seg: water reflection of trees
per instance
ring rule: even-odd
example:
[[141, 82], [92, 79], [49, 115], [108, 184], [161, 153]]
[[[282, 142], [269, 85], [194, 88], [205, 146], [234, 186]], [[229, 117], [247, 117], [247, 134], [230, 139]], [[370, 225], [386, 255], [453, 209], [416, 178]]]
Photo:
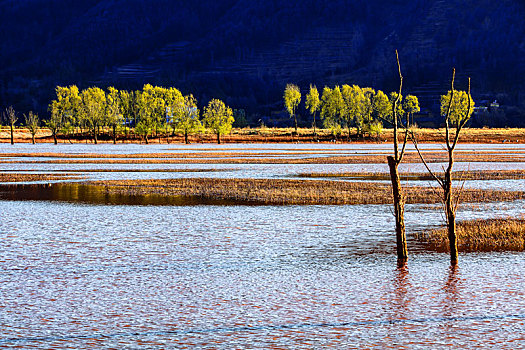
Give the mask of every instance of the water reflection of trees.
[[456, 265], [450, 265], [447, 279], [443, 287], [444, 295], [443, 304], [444, 316], [453, 316], [456, 314], [458, 301], [460, 299], [459, 290], [460, 292], [461, 281], [459, 271], [459, 267]]
[[410, 310], [412, 298], [410, 295], [412, 289], [412, 285], [410, 281], [410, 276], [408, 268], [406, 265], [396, 268], [393, 278], [393, 288], [392, 309], [396, 311], [397, 319], [406, 319]]

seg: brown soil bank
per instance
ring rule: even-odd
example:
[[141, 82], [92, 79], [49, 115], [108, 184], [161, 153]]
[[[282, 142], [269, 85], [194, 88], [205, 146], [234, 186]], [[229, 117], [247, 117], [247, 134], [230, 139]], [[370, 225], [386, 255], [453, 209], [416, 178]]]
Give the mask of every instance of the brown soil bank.
[[[459, 251], [467, 252], [482, 251], [525, 251], [525, 219], [490, 219], [486, 220], [477, 220], [460, 222], [457, 224], [458, 244]], [[429, 246], [430, 249], [442, 252], [448, 252], [449, 246], [446, 227], [441, 229], [435, 230], [426, 233], [420, 234], [418, 238]]]
[[[393, 133], [391, 129], [385, 129], [380, 137], [357, 137], [355, 130], [351, 131], [350, 138], [346, 135], [335, 138], [328, 129], [317, 129], [318, 136], [314, 136], [312, 129], [300, 128], [296, 136], [291, 128], [246, 128], [244, 129], [233, 129], [232, 134], [222, 136], [222, 142], [227, 143], [279, 143], [302, 142], [338, 142], [342, 143], [351, 142], [391, 142], [393, 138]], [[468, 129], [463, 130], [461, 137], [461, 143], [525, 143], [525, 129], [512, 128], [506, 129]], [[445, 133], [444, 129], [418, 129], [417, 134], [420, 142], [443, 142]], [[174, 136], [164, 136], [150, 139], [149, 143], [181, 143], [185, 140], [183, 134]], [[31, 142], [31, 136], [26, 128], [17, 128], [14, 134], [16, 143], [26, 143]], [[216, 136], [211, 134], [190, 135], [190, 141], [194, 143], [216, 143]], [[86, 135], [72, 135], [68, 138], [59, 134], [59, 143], [86, 143]], [[42, 128], [37, 134], [37, 143], [46, 142], [54, 142], [48, 129]], [[141, 139], [136, 136], [125, 138], [124, 135], [119, 135], [117, 143], [125, 142], [142, 143]], [[99, 136], [99, 143], [110, 143], [114, 141], [107, 130]], [[10, 142], [10, 132], [4, 127], [0, 132], [0, 142]], [[91, 142], [88, 137], [87, 142]]]
[[[138, 181], [132, 180], [92, 182], [104, 186], [108, 194], [143, 195], [152, 194], [166, 196], [183, 196], [219, 200], [227, 200], [252, 204], [269, 205], [321, 204], [326, 205], [359, 204], [391, 204], [391, 188], [389, 184], [312, 180], [246, 179], [225, 179], [194, 178], [190, 179], [154, 180], [144, 180]], [[512, 192], [475, 189], [465, 189], [462, 193], [462, 201], [468, 202], [510, 201], [525, 198], [525, 192], [521, 191]], [[439, 203], [440, 199], [434, 188], [426, 187], [408, 187], [406, 191], [407, 203]]]

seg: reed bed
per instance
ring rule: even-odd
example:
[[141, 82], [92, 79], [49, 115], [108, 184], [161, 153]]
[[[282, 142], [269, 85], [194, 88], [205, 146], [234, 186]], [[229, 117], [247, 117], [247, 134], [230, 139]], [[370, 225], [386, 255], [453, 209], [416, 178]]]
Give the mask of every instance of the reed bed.
[[[134, 173], [146, 173], [155, 172], [178, 173], [197, 173], [220, 172], [234, 171], [238, 169], [231, 168], [217, 169], [172, 169], [166, 168], [144, 169], [112, 169], [108, 168], [104, 169], [93, 169], [88, 168], [84, 169], [61, 169], [45, 170], [52, 173], [66, 173], [65, 175], [71, 176], [67, 173]], [[24, 170], [24, 172], [39, 172], [42, 170], [34, 169], [30, 169], [28, 170]], [[3, 170], [3, 172], [14, 173], [20, 170]]]
[[[248, 152], [244, 151], [234, 152], [224, 152], [204, 150], [196, 152], [153, 153], [119, 154], [109, 154], [85, 153], [79, 154], [57, 153], [0, 153], [0, 158], [10, 157], [30, 158], [34, 157], [47, 158], [60, 158], [64, 159], [77, 158], [111, 158], [115, 159], [128, 158], [146, 159], [153, 158], [207, 158], [252, 157], [266, 157], [292, 155], [310, 155], [313, 153], [326, 153], [333, 154], [338, 152], [349, 153], [349, 150], [341, 150], [335, 151], [327, 150], [323, 151], [317, 149], [313, 150], [305, 150], [301, 151], [295, 150], [292, 151], [282, 150], [284, 152]], [[389, 153], [386, 151], [385, 155]]]
[[[525, 251], [525, 219], [503, 218], [491, 219], [465, 221], [457, 223], [458, 250], [464, 252], [487, 251]], [[434, 230], [427, 233], [422, 233], [418, 235], [418, 239], [428, 245], [429, 248], [440, 252], [448, 252], [449, 248], [447, 228], [446, 227]]]
[[[105, 186], [108, 194], [141, 195], [155, 194], [167, 196], [176, 196], [199, 197], [204, 199], [227, 200], [264, 205], [302, 205], [313, 204], [317, 205], [370, 204], [391, 204], [391, 185], [374, 183], [312, 180], [252, 179], [229, 179], [191, 178], [189, 179], [95, 181], [90, 184]], [[473, 189], [465, 189], [462, 193], [462, 201], [468, 202], [510, 201], [525, 198], [525, 191], [504, 191]], [[406, 189], [406, 203], [440, 203], [440, 197], [435, 188], [427, 187], [410, 187]]]
[[[478, 170], [476, 171], [458, 171], [453, 173], [453, 180], [496, 180], [519, 179], [525, 179], [525, 170]], [[390, 177], [389, 173], [356, 172], [338, 173], [315, 173], [301, 173], [295, 176], [297, 177], [306, 178], [335, 178], [373, 180], [390, 180]], [[401, 180], [433, 180], [433, 177], [427, 173], [400, 173]], [[437, 176], [443, 176], [443, 173], [436, 173]]]
[[49, 174], [37, 174], [15, 173], [0, 173], [0, 182], [23, 182], [46, 181], [70, 180], [75, 179], [84, 179], [85, 177], [68, 174], [55, 174], [57, 173]]
[[[246, 157], [236, 154], [231, 156], [227, 156], [210, 158], [210, 155], [200, 155], [200, 157], [194, 157], [186, 153], [183, 157], [179, 158], [175, 156], [170, 157], [165, 155], [161, 157], [141, 158], [118, 158], [114, 157], [103, 159], [98, 157], [77, 159], [63, 159], [33, 160], [29, 157], [23, 160], [16, 159], [12, 160], [8, 159], [0, 160], [0, 163], [5, 163], [14, 164], [20, 163], [29, 164], [85, 164], [89, 163], [94, 164], [381, 164], [386, 163], [386, 155], [362, 155], [340, 156], [292, 157], [288, 157], [284, 154], [270, 156], [252, 157], [254, 156]], [[469, 154], [459, 154], [455, 157], [457, 162], [525, 162], [525, 156], [500, 154], [496, 155], [487, 155], [471, 153]], [[439, 163], [448, 161], [448, 156], [443, 152], [439, 153], [426, 153], [425, 158], [428, 163]], [[405, 163], [419, 163], [420, 159], [417, 153], [412, 152], [406, 154], [403, 161]]]

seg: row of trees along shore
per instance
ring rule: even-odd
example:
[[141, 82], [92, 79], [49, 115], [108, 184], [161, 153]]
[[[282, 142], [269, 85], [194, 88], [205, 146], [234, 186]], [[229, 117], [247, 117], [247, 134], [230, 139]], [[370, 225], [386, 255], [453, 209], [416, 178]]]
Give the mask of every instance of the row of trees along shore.
[[[330, 129], [334, 136], [343, 135], [343, 130], [347, 130], [348, 139], [352, 128], [356, 128], [357, 136], [372, 135], [378, 135], [382, 132], [384, 123], [392, 124], [394, 113], [392, 106], [396, 101], [396, 112], [398, 117], [406, 116], [409, 123], [412, 116], [420, 111], [419, 99], [412, 95], [402, 96], [397, 92], [391, 92], [388, 97], [382, 90], [375, 90], [369, 87], [363, 88], [356, 85], [346, 85], [331, 87], [324, 86], [321, 97], [316, 86], [311, 84], [305, 100], [305, 107], [313, 118], [312, 125], [316, 136], [316, 116], [318, 112], [324, 128]], [[294, 121], [297, 134], [297, 118], [296, 111], [300, 104], [302, 95], [298, 86], [293, 84], [288, 84], [284, 91], [284, 104], [290, 116]]]
[[[183, 134], [186, 143], [188, 143], [188, 135], [204, 131], [207, 128], [217, 135], [217, 143], [221, 143], [221, 136], [230, 132], [234, 121], [233, 111], [220, 100], [212, 99], [204, 109], [202, 115], [197, 106], [197, 101], [191, 94], [185, 96], [177, 89], [172, 87], [168, 88], [145, 84], [142, 90], [134, 91], [118, 90], [112, 86], [105, 91], [97, 87], [91, 87], [81, 91], [74, 85], [68, 87], [56, 86], [56, 99], [51, 102], [49, 106], [50, 118], [44, 122], [44, 126], [50, 130], [56, 145], [57, 135], [61, 134], [70, 139], [72, 135], [79, 132], [83, 134], [88, 133], [96, 144], [102, 128], [109, 128], [114, 143], [116, 143], [118, 133], [123, 129], [127, 136], [131, 129], [137, 135], [143, 138], [146, 143], [151, 135], [173, 135], [177, 132]], [[32, 135], [32, 142], [35, 143], [35, 135], [40, 125], [40, 121], [37, 114], [30, 112], [25, 116], [25, 124]], [[11, 126], [11, 143], [13, 143], [13, 130], [18, 118], [13, 108], [9, 107], [3, 112], [4, 120]]]

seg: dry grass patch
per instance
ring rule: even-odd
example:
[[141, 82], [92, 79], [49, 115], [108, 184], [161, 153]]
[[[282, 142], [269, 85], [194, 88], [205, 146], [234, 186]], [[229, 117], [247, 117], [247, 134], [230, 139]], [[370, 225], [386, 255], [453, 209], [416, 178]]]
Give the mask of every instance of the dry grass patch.
[[69, 174], [37, 174], [15, 173], [0, 173], [0, 182], [23, 182], [46, 181], [70, 180], [75, 179], [84, 179], [85, 177], [71, 175]]
[[[298, 204], [338, 205], [347, 204], [391, 204], [391, 185], [374, 183], [313, 180], [250, 179], [227, 179], [191, 178], [189, 179], [97, 181], [93, 185], [105, 185], [107, 193], [116, 193], [130, 195], [138, 195], [157, 194], [167, 196], [176, 196], [199, 197], [205, 199], [240, 201], [255, 204], [279, 205]], [[465, 189], [462, 194], [462, 201], [470, 202], [508, 201], [525, 198], [525, 192], [519, 191], [514, 192], [473, 189]], [[435, 188], [427, 187], [408, 187], [406, 191], [407, 203], [439, 203], [440, 199]]]
[[[63, 159], [37, 160], [30, 159], [36, 156], [41, 157], [41, 155], [24, 155], [28, 160], [0, 160], [0, 163], [51, 164], [167, 164], [381, 164], [386, 163], [386, 155], [350, 155], [334, 156], [292, 157], [287, 157], [287, 153], [282, 153], [270, 155], [264, 154], [259, 155], [234, 153], [218, 155], [200, 153], [196, 154], [129, 155], [121, 158], [108, 155], [92, 155], [85, 157], [78, 155], [73, 156], [69, 155]], [[525, 155], [520, 155], [464, 153], [456, 156], [456, 162], [525, 162]], [[427, 163], [439, 163], [448, 161], [447, 155], [443, 152], [425, 152]], [[405, 155], [403, 163], [419, 163], [420, 159], [416, 152], [410, 152]], [[84, 158], [82, 159], [67, 159], [69, 158]]]
[[[525, 251], [525, 219], [512, 219], [491, 219], [466, 221], [457, 223], [458, 247], [459, 251], [467, 252], [482, 251]], [[442, 252], [448, 252], [449, 248], [448, 235], [446, 227], [425, 233], [419, 234], [418, 238], [432, 249]]]
[[[525, 170], [480, 170], [478, 171], [458, 171], [453, 173], [453, 180], [495, 180], [518, 179], [525, 179]], [[302, 173], [297, 175], [297, 177], [310, 178], [341, 178], [354, 179], [377, 180], [390, 180], [390, 175], [386, 173], [358, 172], [350, 172], [346, 173]], [[402, 180], [433, 180], [432, 176], [427, 173], [401, 173], [400, 175]], [[443, 173], [435, 173], [439, 176], [443, 176]]]

